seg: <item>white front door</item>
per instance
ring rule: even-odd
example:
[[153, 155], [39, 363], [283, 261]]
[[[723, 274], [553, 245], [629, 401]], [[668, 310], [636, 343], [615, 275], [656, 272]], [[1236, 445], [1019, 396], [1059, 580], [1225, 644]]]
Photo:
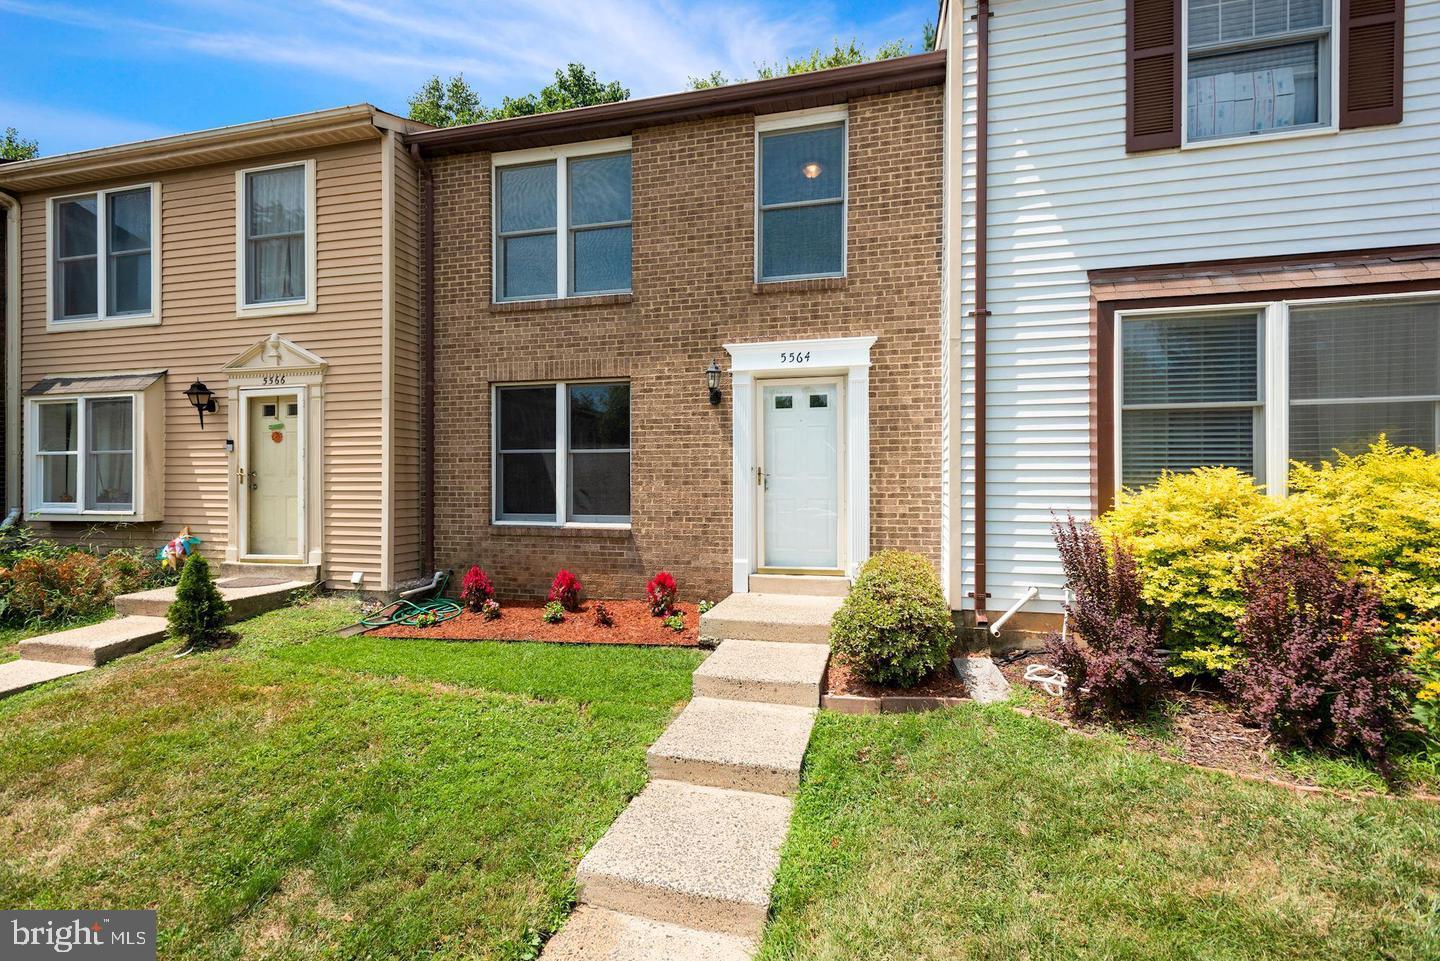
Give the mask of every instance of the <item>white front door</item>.
[[247, 403], [247, 453], [242, 495], [246, 500], [247, 534], [246, 555], [263, 557], [292, 558], [300, 556], [300, 398], [294, 394], [278, 395], [249, 395]]
[[830, 571], [841, 567], [839, 552], [841, 519], [840, 482], [840, 389], [838, 381], [766, 382], [761, 392], [761, 448], [760, 455], [762, 567]]

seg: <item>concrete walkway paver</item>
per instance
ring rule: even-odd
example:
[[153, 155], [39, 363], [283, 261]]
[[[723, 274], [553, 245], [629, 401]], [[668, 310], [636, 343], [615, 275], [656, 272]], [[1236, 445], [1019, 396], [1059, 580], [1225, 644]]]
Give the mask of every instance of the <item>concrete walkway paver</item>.
[[749, 961], [755, 946], [751, 939], [698, 930], [595, 907], [581, 906], [559, 934], [548, 943], [544, 956], [547, 961]]
[[161, 640], [166, 635], [167, 623], [164, 617], [119, 617], [96, 623], [23, 640], [18, 645], [22, 658], [43, 662], [53, 662], [90, 667], [95, 667], [121, 656], [138, 651]]
[[21, 659], [0, 664], [0, 697], [17, 693], [42, 683], [62, 677], [91, 670], [90, 666]]

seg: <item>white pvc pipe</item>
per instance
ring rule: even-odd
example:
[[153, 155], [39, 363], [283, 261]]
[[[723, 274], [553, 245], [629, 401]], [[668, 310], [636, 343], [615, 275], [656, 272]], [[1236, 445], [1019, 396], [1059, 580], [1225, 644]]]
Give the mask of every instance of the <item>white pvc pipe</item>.
[[998, 636], [1003, 625], [1026, 604], [1037, 597], [1040, 592], [1038, 587], [1032, 585], [1008, 610], [991, 625], [990, 630], [993, 636]]

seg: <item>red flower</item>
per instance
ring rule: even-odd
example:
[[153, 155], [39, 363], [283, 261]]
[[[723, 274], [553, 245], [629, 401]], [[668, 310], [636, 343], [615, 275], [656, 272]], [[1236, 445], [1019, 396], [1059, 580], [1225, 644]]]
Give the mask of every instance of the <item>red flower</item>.
[[461, 601], [473, 612], [480, 612], [485, 602], [494, 599], [494, 587], [488, 575], [477, 566], [472, 566], [462, 579], [461, 594]]
[[580, 598], [583, 587], [579, 580], [567, 570], [562, 569], [558, 572], [553, 581], [546, 601], [559, 602], [566, 611], [573, 612], [578, 611]]
[[646, 590], [652, 616], [665, 616], [671, 612], [678, 597], [678, 588], [675, 580], [671, 574], [663, 570], [658, 573], [648, 582]]

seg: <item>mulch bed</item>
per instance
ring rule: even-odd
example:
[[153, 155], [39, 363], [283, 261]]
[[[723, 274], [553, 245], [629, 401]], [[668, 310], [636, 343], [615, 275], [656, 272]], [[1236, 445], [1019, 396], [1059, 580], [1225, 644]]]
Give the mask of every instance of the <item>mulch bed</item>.
[[501, 618], [488, 622], [480, 614], [464, 611], [457, 617], [429, 628], [393, 626], [370, 631], [373, 635], [394, 638], [420, 638], [465, 641], [524, 641], [603, 645], [699, 647], [699, 614], [694, 604], [677, 604], [675, 609], [684, 615], [686, 627], [679, 633], [663, 626], [663, 619], [651, 615], [647, 602], [636, 600], [603, 600], [615, 623], [610, 627], [597, 626], [593, 620], [593, 608], [599, 601], [591, 599], [582, 602], [580, 612], [566, 614], [564, 622], [549, 625], [542, 620], [543, 602], [512, 602], [503, 604]]
[[1061, 699], [1024, 680], [1027, 665], [1052, 663], [1044, 654], [1035, 653], [1007, 661], [997, 657], [995, 661], [1013, 688], [1026, 688], [1038, 695], [1028, 712], [1045, 717], [1087, 733], [1116, 732], [1124, 736], [1131, 747], [1201, 767], [1217, 769], [1247, 777], [1305, 788], [1313, 787], [1313, 783], [1274, 762], [1270, 752], [1272, 746], [1263, 730], [1243, 723], [1234, 704], [1213, 692], [1176, 687], [1173, 693], [1174, 702], [1167, 721], [1160, 722], [1168, 732], [1168, 736], [1151, 723], [1120, 724], [1070, 718]]
[[827, 668], [825, 683], [826, 694], [871, 697], [944, 697], [967, 698], [968, 694], [962, 681], [955, 673], [953, 667], [949, 662], [915, 686], [910, 688], [887, 687], [866, 681], [849, 668], [832, 657]]

